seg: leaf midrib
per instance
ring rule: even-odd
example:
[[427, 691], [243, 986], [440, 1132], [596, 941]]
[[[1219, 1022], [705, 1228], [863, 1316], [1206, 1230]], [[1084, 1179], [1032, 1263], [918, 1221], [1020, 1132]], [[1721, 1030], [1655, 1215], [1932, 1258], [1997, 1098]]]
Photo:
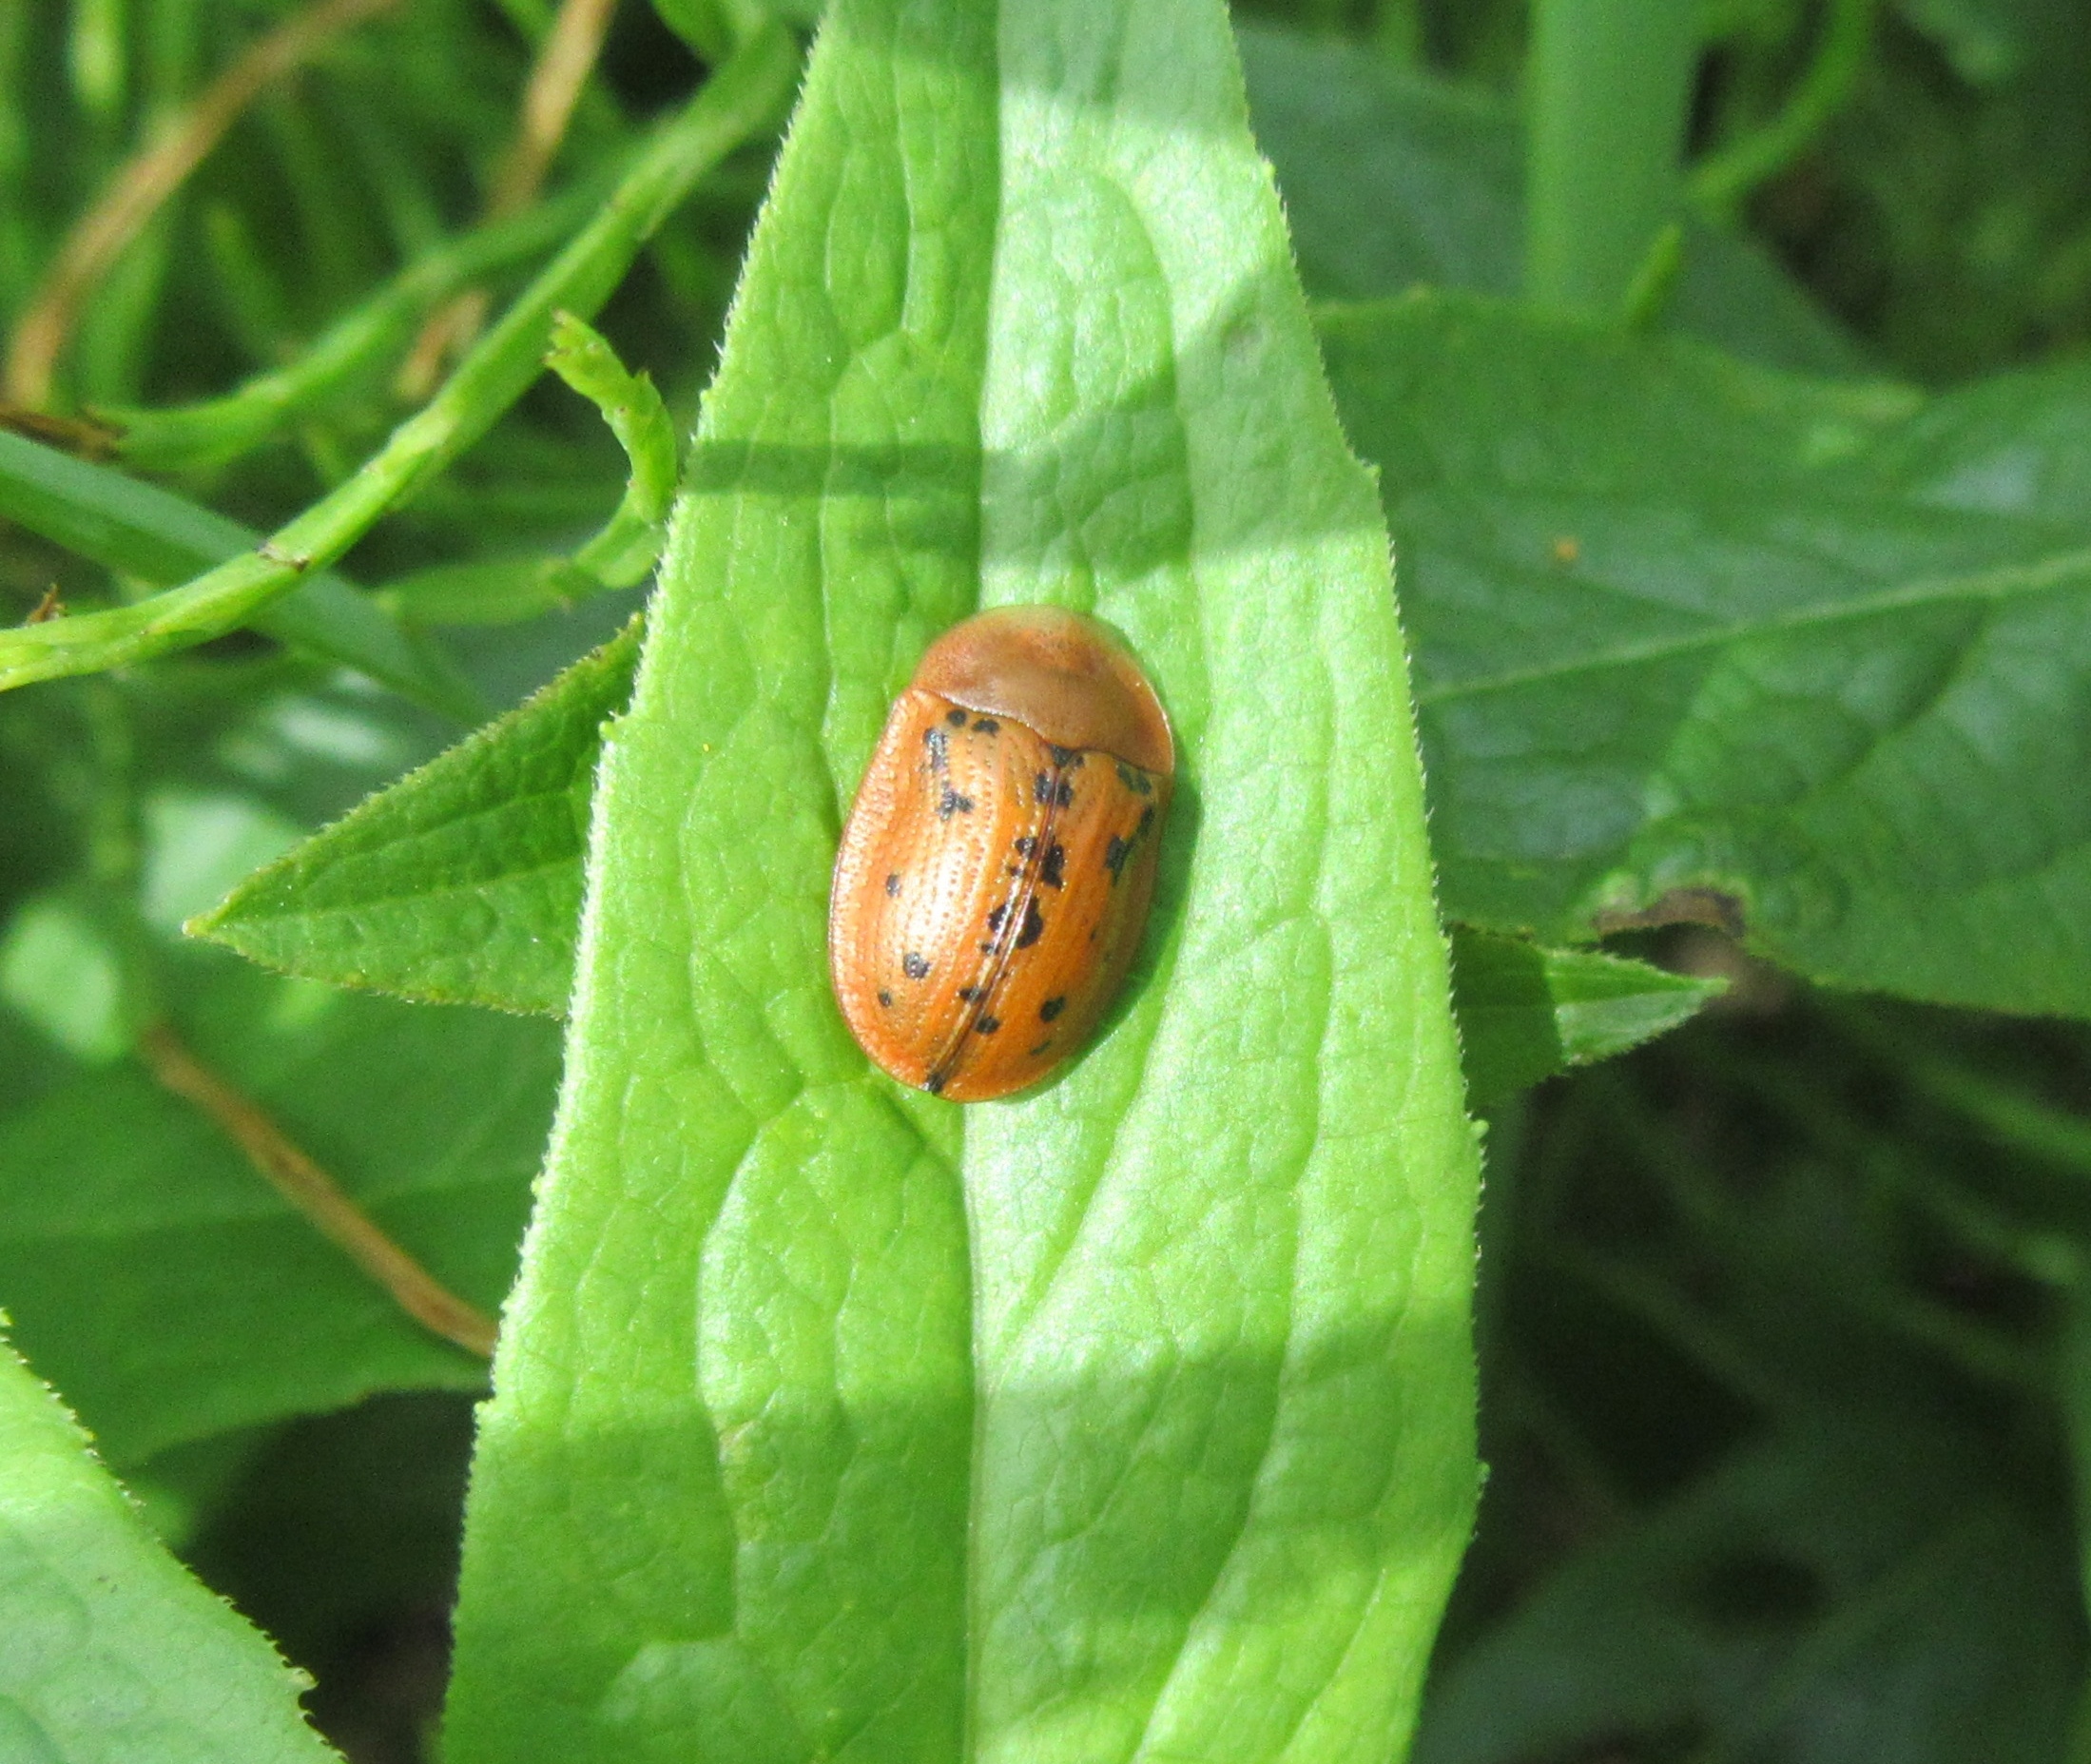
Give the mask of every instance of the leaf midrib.
[[2085, 584], [2070, 578], [2091, 577], [2091, 547], [2030, 563], [2003, 565], [1987, 571], [1920, 578], [1846, 600], [1791, 611], [1745, 624], [1734, 624], [1675, 637], [1651, 639], [1565, 660], [1416, 690], [1418, 708], [1461, 699], [1691, 655], [1752, 640], [1860, 622], [1882, 613], [1960, 601], [1997, 602]]

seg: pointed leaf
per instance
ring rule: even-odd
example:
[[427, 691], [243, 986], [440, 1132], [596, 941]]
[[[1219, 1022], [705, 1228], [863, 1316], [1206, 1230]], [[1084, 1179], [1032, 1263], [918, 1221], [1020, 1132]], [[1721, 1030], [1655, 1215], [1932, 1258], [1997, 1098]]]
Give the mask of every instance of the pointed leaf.
[[517, 1011], [558, 1013], [566, 1006], [582, 887], [580, 857], [603, 725], [628, 699], [640, 634], [636, 624], [564, 672], [533, 697], [249, 879], [187, 929], [273, 967], [339, 984], [363, 986], [436, 1002], [471, 1002]]
[[318, 1764], [337, 1756], [305, 1722], [296, 1699], [304, 1682], [235, 1611], [199, 1585], [156, 1539], [120, 1487], [95, 1461], [79, 1428], [8, 1347], [0, 1343], [0, 1755], [43, 1764], [109, 1764], [146, 1758], [191, 1764]]
[[2086, 371], [2077, 364], [1926, 401], [1908, 389], [1816, 384], [1745, 367], [1690, 344], [1580, 328], [1470, 299], [1427, 298], [1327, 316], [1324, 344], [1352, 437], [1376, 461], [1398, 540], [1446, 912], [1469, 923], [1571, 943], [1616, 926], [1694, 918], [1732, 923], [1764, 956], [1825, 983], [2015, 1011], [2091, 1014], [2091, 515], [2081, 495]]
[[[571, 989], [581, 882], [580, 838], [564, 835], [584, 824], [606, 725], [628, 702], [638, 650], [636, 627], [561, 674], [532, 699], [242, 883], [225, 901], [187, 928], [275, 968], [337, 983], [360, 984], [433, 1002], [469, 1001], [518, 1012], [563, 1012]], [[1553, 949], [1463, 929], [1452, 937], [1453, 994], [1470, 1097], [1485, 1104], [1565, 1069], [1625, 1051], [1686, 1020], [1722, 987], [1597, 952]]]
[[[1333, 426], [1270, 182], [1249, 141], [1227, 19], [1214, 0], [846, 1], [829, 16], [742, 286], [653, 609], [634, 703], [605, 746], [563, 1108], [474, 1467], [446, 1750], [454, 1764], [711, 1755], [748, 1759], [1385, 1758], [1400, 1753], [1475, 1490], [1467, 1312], [1476, 1155], [1461, 1095], [1384, 545], [1369, 487]], [[1181, 786], [1147, 945], [1106, 1036], [1030, 1098], [959, 1111], [876, 1076], [843, 1031], [823, 972], [826, 890], [840, 817], [887, 708], [926, 641], [982, 599], [1089, 606], [1118, 626], [1153, 673], [1181, 736]]]
[[1550, 949], [1514, 939], [1462, 928], [1452, 938], [1454, 998], [1471, 1101], [1490, 1103], [1563, 1070], [1621, 1053], [1688, 1020], [1725, 987], [1723, 982], [1670, 973], [1639, 961], [1593, 951]]

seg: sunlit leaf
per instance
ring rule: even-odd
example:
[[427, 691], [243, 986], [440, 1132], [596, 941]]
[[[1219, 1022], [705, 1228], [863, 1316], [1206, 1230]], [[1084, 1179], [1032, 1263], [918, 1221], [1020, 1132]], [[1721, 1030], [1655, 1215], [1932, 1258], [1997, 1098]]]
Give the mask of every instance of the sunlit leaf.
[[120, 1487], [95, 1461], [80, 1429], [9, 1347], [0, 1345], [0, 1754], [36, 1764], [111, 1764], [144, 1758], [234, 1764], [318, 1764], [336, 1755], [306, 1724], [296, 1700], [303, 1684], [254, 1629], [192, 1579], [154, 1537]]
[[[831, 13], [749, 262], [653, 610], [635, 699], [605, 746], [562, 1113], [474, 1468], [446, 1751], [455, 1764], [543, 1758], [1068, 1758], [1129, 1755], [1351, 1760], [1399, 1752], [1475, 1489], [1466, 1320], [1473, 1178], [1378, 511], [1333, 425], [1273, 193], [1249, 137], [1226, 17], [1216, 5], [863, 3]], [[848, 1041], [829, 995], [823, 943], [839, 815], [894, 694], [928, 638], [983, 599], [1088, 606], [1123, 630], [1176, 719], [1183, 767], [1150, 940], [1109, 1033], [1040, 1095], [965, 1111], [895, 1089]]]

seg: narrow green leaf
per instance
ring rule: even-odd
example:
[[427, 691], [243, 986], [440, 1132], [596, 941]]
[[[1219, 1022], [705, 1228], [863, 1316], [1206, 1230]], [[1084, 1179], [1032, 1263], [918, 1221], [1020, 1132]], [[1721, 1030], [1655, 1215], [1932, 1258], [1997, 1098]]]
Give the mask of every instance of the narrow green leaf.
[[1708, 916], [1738, 922], [1760, 954], [1827, 984], [2023, 1012], [2091, 1014], [2091, 506], [2081, 498], [2086, 371], [2076, 365], [1929, 401], [1904, 388], [1821, 385], [1751, 369], [1684, 342], [1550, 322], [1472, 299], [1422, 299], [1326, 316], [1324, 345], [1352, 438], [1376, 462], [1400, 549], [1445, 909], [1462, 921], [1574, 944], [1609, 926]]
[[[581, 567], [574, 554], [553, 552], [436, 566], [390, 580], [377, 593], [380, 605], [416, 628], [513, 625], [570, 608], [613, 586]], [[638, 573], [652, 566], [661, 534], [647, 533]], [[612, 544], [619, 554], [628, 551], [624, 535], [613, 535]]]
[[234, 1610], [200, 1586], [150, 1533], [143, 1518], [90, 1453], [86, 1439], [56, 1400], [4, 1344], [0, 1344], [0, 1754], [26, 1764], [121, 1764], [146, 1758], [186, 1764], [315, 1764], [337, 1756], [306, 1724], [296, 1699], [306, 1684]]
[[[1401, 1752], [1476, 1487], [1467, 1313], [1476, 1152], [1462, 1099], [1383, 532], [1368, 483], [1338, 436], [1219, 4], [847, 0], [830, 14], [745, 274], [656, 597], [633, 706], [606, 744], [562, 1112], [474, 1467], [446, 1750], [454, 1764], [721, 1756], [747, 1759], [1392, 1758]], [[823, 970], [827, 882], [839, 818], [890, 702], [926, 641], [981, 599], [1086, 606], [1116, 624], [1149, 666], [1178, 727], [1182, 783], [1148, 944], [1109, 1034], [1029, 1099], [959, 1111], [877, 1076], [842, 1029]]]
[[519, 1011], [559, 1013], [566, 1006], [582, 891], [581, 855], [603, 725], [628, 699], [640, 634], [636, 620], [619, 637], [569, 669], [538, 694], [252, 877], [186, 929], [288, 973], [433, 1001], [474, 1003]]
[[[157, 586], [178, 582], [258, 546], [258, 533], [166, 491], [0, 429], [0, 514], [68, 551]], [[398, 625], [388, 612], [335, 572], [319, 571], [249, 621], [255, 629], [361, 671], [406, 696], [469, 723], [485, 714], [474, 688], [437, 648]]]
[[1470, 1097], [1475, 1104], [1488, 1104], [1562, 1070], [1619, 1054], [1682, 1023], [1726, 988], [1724, 982], [1673, 974], [1642, 962], [1597, 952], [1545, 948], [1519, 940], [1462, 928], [1451, 938], [1453, 991]]

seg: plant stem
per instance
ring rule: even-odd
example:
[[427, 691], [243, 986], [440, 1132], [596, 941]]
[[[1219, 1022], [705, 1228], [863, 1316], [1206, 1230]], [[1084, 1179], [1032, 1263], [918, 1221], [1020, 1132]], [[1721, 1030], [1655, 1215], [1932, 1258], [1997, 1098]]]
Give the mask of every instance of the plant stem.
[[1809, 69], [1778, 113], [1762, 126], [1706, 158], [1691, 174], [1691, 194], [1697, 204], [1717, 213], [1730, 212], [1754, 188], [1791, 165], [1812, 142], [1849, 101], [1864, 69], [1870, 45], [1874, 0], [1832, 0], [1817, 50]]
[[186, 405], [146, 410], [117, 409], [97, 413], [123, 430], [119, 450], [126, 460], [154, 468], [218, 463], [238, 456], [265, 441], [295, 417], [371, 367], [405, 338], [431, 305], [489, 273], [549, 249], [608, 195], [605, 186], [592, 178], [514, 217], [489, 223], [432, 249], [336, 321], [295, 360], [257, 376], [225, 395]]
[[140, 1034], [139, 1052], [163, 1087], [195, 1105], [239, 1144], [258, 1172], [300, 1212], [378, 1282], [408, 1314], [436, 1334], [483, 1358], [491, 1356], [497, 1332], [494, 1320], [445, 1288], [388, 1235], [256, 1104], [211, 1071], [164, 1021], [147, 1025]]
[[338, 558], [381, 516], [478, 439], [538, 376], [556, 310], [591, 317], [612, 291], [648, 237], [705, 172], [775, 116], [789, 96], [798, 64], [797, 45], [782, 27], [770, 27], [750, 39], [656, 137], [602, 211], [513, 304], [426, 407], [405, 421], [356, 474], [254, 549], [183, 585], [135, 605], [0, 632], [0, 689], [135, 663], [203, 642], [245, 623], [314, 570]]
[[1660, 230], [1674, 218], [1680, 188], [1679, 155], [1698, 48], [1698, 8], [1689, 0], [1538, 0], [1527, 74], [1528, 147], [1525, 293], [1531, 300], [1550, 307], [1617, 315]]

